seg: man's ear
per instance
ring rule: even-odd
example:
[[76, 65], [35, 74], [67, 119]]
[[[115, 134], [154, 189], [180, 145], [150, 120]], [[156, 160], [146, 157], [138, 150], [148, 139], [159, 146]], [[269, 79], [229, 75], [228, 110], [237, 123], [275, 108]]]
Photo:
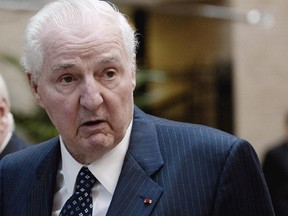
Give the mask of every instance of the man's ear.
[[137, 82], [136, 84], [136, 69], [137, 71], [136, 66], [136, 56], [134, 53], [133, 59], [134, 63], [133, 61], [132, 74], [132, 80], [133, 90], [135, 90]]
[[134, 91], [136, 87], [136, 71], [132, 71], [132, 85]]
[[43, 102], [41, 96], [39, 94], [38, 89], [38, 85], [35, 79], [35, 78], [32, 73], [28, 72], [30, 73], [27, 73], [27, 75], [30, 86], [32, 93], [33, 98], [37, 105], [41, 106], [42, 108], [43, 106]]
[[7, 106], [9, 106], [7, 102], [4, 98], [2, 100], [0, 97], [0, 119], [4, 116], [9, 112], [9, 107]]

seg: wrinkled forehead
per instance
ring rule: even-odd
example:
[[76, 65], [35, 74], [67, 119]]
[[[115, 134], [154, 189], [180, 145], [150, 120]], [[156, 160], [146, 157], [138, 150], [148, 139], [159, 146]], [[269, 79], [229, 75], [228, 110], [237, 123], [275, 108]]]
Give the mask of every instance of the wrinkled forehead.
[[123, 40], [120, 28], [116, 20], [111, 17], [92, 16], [90, 20], [88, 16], [80, 19], [66, 20], [59, 23], [54, 22], [54, 20], [50, 20], [47, 22], [43, 32], [42, 31], [43, 37], [42, 36], [43, 41], [44, 49], [48, 49], [56, 48], [53, 46], [59, 42], [64, 42], [67, 40], [71, 40], [75, 39], [75, 43], [77, 43], [77, 40], [84, 40], [86, 39], [91, 41], [95, 41], [99, 43], [104, 42], [102, 43], [109, 41], [119, 43], [123, 47]]
[[48, 17], [42, 32], [43, 38], [49, 37], [54, 34], [64, 33], [69, 34], [78, 34], [82, 32], [87, 34], [87, 32], [97, 34], [103, 33], [103, 31], [109, 32], [114, 31], [120, 33], [120, 24], [117, 18], [108, 14], [95, 13], [95, 14], [91, 13], [83, 14], [75, 13], [71, 16], [61, 16], [61, 19], [57, 19], [56, 17]]

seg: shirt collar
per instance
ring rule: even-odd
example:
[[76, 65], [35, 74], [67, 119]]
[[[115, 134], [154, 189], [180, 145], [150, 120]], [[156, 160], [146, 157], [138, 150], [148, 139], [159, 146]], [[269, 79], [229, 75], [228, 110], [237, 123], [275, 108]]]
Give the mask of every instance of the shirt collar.
[[9, 131], [6, 136], [4, 140], [3, 141], [3, 142], [0, 146], [0, 153], [2, 153], [3, 152], [5, 148], [8, 144], [12, 136], [13, 132], [11, 131]]
[[[124, 160], [129, 144], [132, 127], [132, 120], [127, 129], [124, 137], [118, 145], [104, 155], [99, 159], [91, 164], [87, 166], [92, 173], [111, 195], [114, 193], [122, 167]], [[70, 154], [66, 148], [63, 141], [62, 137], [60, 135], [60, 143], [62, 159], [62, 166], [60, 169], [60, 173], [63, 175], [65, 184], [67, 188], [69, 195], [72, 195], [74, 191], [74, 187], [77, 175], [80, 170], [84, 165], [76, 161]]]

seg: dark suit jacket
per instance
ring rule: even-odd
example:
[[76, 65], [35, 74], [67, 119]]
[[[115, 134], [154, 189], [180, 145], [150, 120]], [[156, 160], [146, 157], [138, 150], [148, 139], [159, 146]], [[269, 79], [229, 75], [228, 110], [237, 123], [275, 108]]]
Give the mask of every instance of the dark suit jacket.
[[282, 141], [284, 142], [271, 149], [266, 153], [263, 165], [263, 169], [269, 190], [270, 192], [276, 215], [279, 216], [287, 216], [288, 214], [288, 141]]
[[[129, 147], [112, 201], [107, 214], [109, 216], [146, 216], [150, 215], [159, 216], [202, 216], [206, 215], [221, 216], [257, 216], [274, 215], [267, 187], [256, 155], [250, 144], [231, 135], [208, 127], [170, 121], [147, 115], [136, 108]], [[0, 163], [0, 201], [2, 216], [46, 216], [51, 215], [56, 175], [60, 157], [59, 139], [55, 138], [46, 142], [6, 157]], [[152, 199], [152, 204], [144, 204], [144, 198]]]
[[18, 136], [17, 137], [16, 133], [13, 133], [12, 136], [7, 145], [2, 152], [1, 154], [0, 152], [0, 160], [5, 156], [8, 154], [21, 150], [29, 146], [31, 144], [29, 144], [23, 140]]

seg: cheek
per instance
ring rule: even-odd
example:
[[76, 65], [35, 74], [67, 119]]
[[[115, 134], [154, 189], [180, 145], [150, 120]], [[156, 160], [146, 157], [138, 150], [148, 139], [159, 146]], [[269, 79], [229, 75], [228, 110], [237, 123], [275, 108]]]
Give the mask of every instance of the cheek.
[[117, 122], [120, 122], [120, 127], [121, 125], [125, 127], [126, 124], [130, 122], [132, 115], [134, 106], [133, 101], [133, 92], [132, 90], [128, 88], [125, 88], [120, 91], [119, 90], [115, 96], [114, 95], [114, 100], [111, 100], [113, 104], [110, 105], [110, 108], [114, 109], [111, 111], [115, 118], [117, 118]]
[[56, 106], [54, 103], [54, 106], [48, 106], [48, 109], [47, 107], [46, 111], [51, 121], [57, 130], [60, 134], [65, 134], [68, 132], [72, 134], [74, 134], [76, 129], [75, 128], [76, 117], [76, 113], [71, 105], [68, 105], [70, 104], [63, 101], [60, 103], [56, 103]]
[[126, 108], [130, 106], [131, 106], [131, 102], [133, 101], [133, 89], [131, 88], [126, 88], [128, 87], [124, 88], [123, 88], [117, 92], [117, 96], [114, 96], [118, 98], [117, 100], [118, 102], [118, 109], [124, 107], [122, 108]]
[[[51, 95], [46, 95], [45, 100], [43, 100], [43, 107], [46, 111], [50, 119], [56, 127], [59, 127], [59, 125], [69, 126], [73, 120], [74, 118], [76, 107], [73, 100], [71, 98], [67, 97], [57, 97], [56, 93]], [[62, 122], [66, 122], [65, 124]]]

